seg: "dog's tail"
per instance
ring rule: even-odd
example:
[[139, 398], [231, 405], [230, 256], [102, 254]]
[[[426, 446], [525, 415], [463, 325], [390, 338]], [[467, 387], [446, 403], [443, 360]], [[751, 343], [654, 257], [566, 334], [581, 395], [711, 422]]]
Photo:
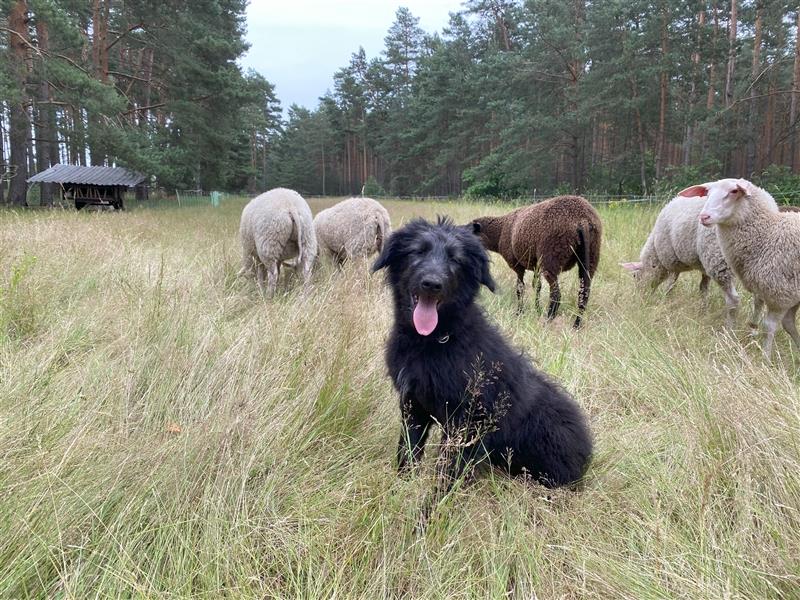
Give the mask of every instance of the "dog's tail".
[[597, 234], [592, 224], [588, 221], [580, 224], [577, 229], [577, 235], [578, 241], [575, 251], [577, 262], [579, 278], [578, 307], [578, 313], [574, 325], [575, 328], [580, 327], [582, 315], [588, 302], [590, 292], [592, 275], [590, 271], [595, 263], [592, 261], [598, 257], [591, 257], [592, 249], [592, 237]]

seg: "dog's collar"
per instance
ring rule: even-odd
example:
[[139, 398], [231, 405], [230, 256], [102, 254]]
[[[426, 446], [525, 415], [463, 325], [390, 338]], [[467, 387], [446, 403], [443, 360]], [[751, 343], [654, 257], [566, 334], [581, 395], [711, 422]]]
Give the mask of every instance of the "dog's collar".
[[450, 333], [446, 333], [438, 338], [437, 337], [437, 342], [440, 344], [444, 344], [448, 342], [450, 338]]

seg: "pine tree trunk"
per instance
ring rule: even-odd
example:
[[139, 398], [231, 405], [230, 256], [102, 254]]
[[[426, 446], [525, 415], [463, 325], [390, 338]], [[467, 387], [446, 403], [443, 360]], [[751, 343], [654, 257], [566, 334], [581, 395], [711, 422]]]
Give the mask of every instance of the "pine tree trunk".
[[791, 97], [789, 123], [791, 128], [791, 163], [793, 172], [796, 173], [800, 172], [800, 123], [798, 123], [798, 105], [800, 102], [800, 10], [798, 10], [796, 17], [797, 32], [796, 36], [793, 77], [793, 92]]
[[774, 84], [770, 82], [767, 92], [767, 106], [766, 113], [764, 117], [764, 123], [763, 134], [759, 140], [762, 147], [766, 164], [772, 163], [772, 157], [774, 150], [774, 130], [776, 95], [776, 90]]
[[712, 29], [711, 52], [712, 59], [710, 64], [708, 77], [709, 85], [706, 104], [707, 112], [713, 109], [716, 92], [715, 86], [716, 82], [716, 64], [715, 59], [719, 33], [719, 18], [716, 1], [712, 3], [713, 19], [714, 24]]
[[322, 173], [321, 171], [322, 177], [322, 195], [325, 196], [326, 194], [326, 174], [325, 151], [325, 146], [323, 142], [321, 149], [321, 153], [322, 155], [321, 159]]
[[10, 166], [13, 172], [9, 192], [9, 203], [13, 205], [26, 206], [28, 167], [27, 148], [30, 135], [30, 121], [28, 111], [28, 99], [26, 87], [27, 79], [27, 60], [28, 42], [27, 19], [28, 8], [26, 0], [17, 0], [11, 5], [8, 22], [10, 31], [9, 38], [9, 46], [12, 59], [11, 71], [17, 88], [17, 96], [9, 102], [10, 107], [9, 130], [10, 154]]
[[[110, 6], [110, 0], [94, 0], [92, 12], [92, 59], [95, 77], [102, 83], [108, 83], [108, 55], [107, 44], [108, 22]], [[100, 122], [97, 116], [90, 113], [88, 119], [90, 148], [90, 158], [92, 166], [101, 166], [105, 164], [106, 156], [104, 145], [97, 137], [101, 129]]]
[[750, 177], [757, 165], [756, 160], [757, 146], [755, 136], [755, 124], [757, 111], [756, 88], [756, 80], [759, 74], [760, 64], [760, 57], [762, 38], [763, 9], [762, 2], [756, 2], [755, 32], [754, 36], [753, 47], [751, 71], [751, 81], [749, 107], [747, 126], [747, 140], [746, 155], [744, 169], [744, 176]]
[[[40, 65], [38, 102], [37, 109], [37, 119], [35, 123], [37, 170], [41, 172], [47, 169], [56, 162], [51, 154], [55, 132], [55, 118], [51, 95], [50, 86], [42, 65]], [[41, 52], [47, 56], [49, 50], [49, 34], [47, 24], [37, 17], [36, 27], [38, 46]], [[53, 184], [40, 183], [41, 205], [50, 206], [53, 202]]]
[[251, 172], [248, 176], [247, 185], [247, 193], [254, 196], [256, 189], [257, 159], [258, 161], [257, 153], [256, 132], [252, 129], [250, 136], [250, 162]]
[[655, 175], [656, 179], [660, 179], [662, 175], [664, 164], [664, 157], [666, 142], [666, 118], [668, 95], [668, 88], [669, 76], [666, 65], [668, 49], [668, 14], [666, 5], [662, 5], [661, 42], [661, 49], [662, 67], [660, 77], [659, 121], [656, 143], [655, 166]]
[[[153, 48], [144, 48], [142, 51], [142, 77], [145, 81], [143, 84], [142, 97], [140, 106], [145, 107], [150, 106], [151, 101], [152, 78], [154, 59], [154, 52]], [[142, 108], [139, 113], [139, 125], [143, 130], [147, 128], [148, 122], [148, 108]]]
[[729, 46], [728, 61], [727, 65], [725, 91], [725, 105], [728, 109], [733, 102], [736, 53], [737, 23], [737, 0], [731, 0], [731, 6], [729, 20], [729, 34], [728, 32]]
[[701, 33], [705, 25], [705, 11], [698, 12], [698, 34], [696, 37], [696, 49], [691, 56], [691, 60], [693, 64], [692, 71], [692, 78], [688, 103], [686, 132], [684, 141], [682, 163], [685, 166], [690, 166], [694, 133], [694, 117], [693, 113], [697, 102], [697, 84], [699, 76], [700, 53], [699, 48], [701, 47], [700, 40]]
[[95, 70], [95, 75], [101, 82], [106, 83], [108, 80], [108, 52], [107, 47], [108, 27], [108, 23], [110, 8], [110, 0], [94, 0], [92, 12], [92, 28], [93, 32], [92, 43], [92, 57]]
[[83, 119], [83, 114], [82, 109], [72, 106], [69, 109], [72, 128], [69, 145], [70, 149], [70, 160], [71, 164], [86, 166], [86, 146], [85, 127]]
[[6, 170], [4, 144], [4, 128], [3, 126], [5, 114], [5, 109], [4, 102], [0, 100], [0, 205], [5, 204], [5, 193], [6, 185], [5, 174]]
[[[639, 148], [640, 172], [640, 177], [643, 194], [647, 194], [646, 161], [646, 143], [641, 114], [637, 105], [634, 110], [636, 123]], [[632, 97], [634, 101], [638, 99], [636, 81], [632, 78], [630, 80]]]

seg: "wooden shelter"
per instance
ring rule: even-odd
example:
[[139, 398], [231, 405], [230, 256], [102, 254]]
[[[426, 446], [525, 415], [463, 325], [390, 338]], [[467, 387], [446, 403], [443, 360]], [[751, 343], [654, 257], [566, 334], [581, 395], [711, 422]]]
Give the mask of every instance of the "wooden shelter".
[[139, 186], [146, 180], [146, 176], [124, 168], [95, 166], [89, 167], [57, 164], [35, 175], [27, 180], [28, 184], [41, 183], [52, 183], [60, 185], [63, 200], [74, 204], [77, 211], [88, 205], [105, 206], [110, 206], [118, 210], [124, 210], [124, 196], [127, 189]]

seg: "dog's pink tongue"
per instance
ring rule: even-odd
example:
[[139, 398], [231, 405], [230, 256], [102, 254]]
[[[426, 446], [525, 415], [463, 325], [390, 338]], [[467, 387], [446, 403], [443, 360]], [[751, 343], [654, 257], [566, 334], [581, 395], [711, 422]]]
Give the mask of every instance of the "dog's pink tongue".
[[438, 322], [437, 304], [435, 299], [428, 299], [420, 297], [413, 313], [413, 321], [416, 331], [421, 335], [426, 336], [431, 334], [434, 330]]

